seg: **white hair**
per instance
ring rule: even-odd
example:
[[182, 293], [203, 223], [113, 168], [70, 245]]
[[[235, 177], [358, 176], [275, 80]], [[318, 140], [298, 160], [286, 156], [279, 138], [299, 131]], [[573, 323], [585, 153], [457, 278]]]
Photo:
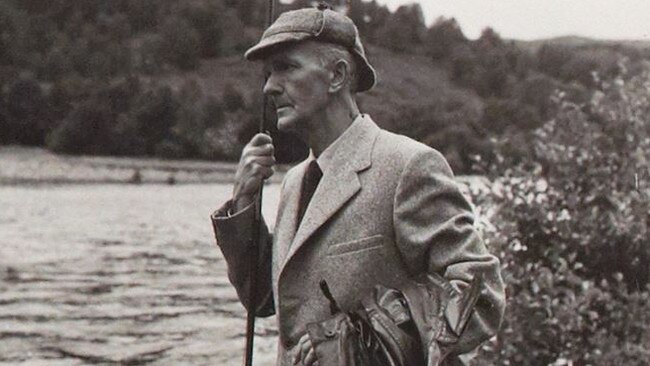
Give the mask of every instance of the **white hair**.
[[333, 65], [343, 59], [349, 65], [348, 72], [348, 76], [350, 91], [354, 93], [357, 88], [357, 66], [353, 56], [346, 48], [340, 45], [331, 43], [314, 42], [315, 47], [314, 49], [322, 65], [326, 67]]

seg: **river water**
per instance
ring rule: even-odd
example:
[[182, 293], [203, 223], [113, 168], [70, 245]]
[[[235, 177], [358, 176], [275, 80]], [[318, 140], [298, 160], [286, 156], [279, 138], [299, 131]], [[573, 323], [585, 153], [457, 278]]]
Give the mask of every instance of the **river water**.
[[[0, 187], [0, 365], [115, 365], [119, 364], [186, 365], [240, 365], [242, 361], [245, 321], [245, 313], [227, 279], [225, 263], [215, 243], [209, 218], [211, 212], [231, 195], [231, 185], [99, 185], [45, 185]], [[271, 318], [258, 321], [255, 365], [265, 365], [274, 363], [277, 332]], [[280, 187], [273, 183], [265, 189], [264, 214], [272, 226]]]

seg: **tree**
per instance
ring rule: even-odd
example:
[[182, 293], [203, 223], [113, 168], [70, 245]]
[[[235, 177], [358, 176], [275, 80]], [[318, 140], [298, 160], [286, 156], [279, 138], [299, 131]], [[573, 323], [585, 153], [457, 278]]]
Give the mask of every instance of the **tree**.
[[182, 11], [183, 16], [189, 20], [189, 21], [199, 34], [201, 47], [201, 57], [215, 57], [220, 55], [223, 32], [222, 26], [224, 15], [226, 8], [220, 1], [212, 1], [200, 6], [187, 5]]
[[371, 2], [364, 3], [365, 10], [364, 19], [363, 19], [367, 26], [364, 34], [370, 42], [380, 44], [380, 34], [391, 14], [387, 7], [378, 4], [376, 0], [372, 0]]
[[13, 127], [10, 123], [9, 118], [6, 113], [6, 106], [1, 94], [0, 95], [0, 131], [4, 131], [0, 136], [0, 144], [6, 144], [10, 143], [14, 141], [13, 131]]
[[245, 108], [245, 103], [243, 95], [231, 84], [229, 83], [225, 86], [222, 98], [222, 103], [226, 111], [233, 112]]
[[248, 26], [258, 26], [266, 22], [266, 8], [267, 4], [263, 1], [253, 0], [238, 0], [236, 4], [237, 13], [239, 18]]
[[415, 3], [410, 5], [402, 5], [388, 18], [383, 28], [379, 32], [379, 44], [400, 52], [415, 52], [422, 43], [426, 30], [422, 10], [419, 4]]
[[500, 97], [505, 94], [510, 69], [505, 54], [499, 49], [490, 49], [480, 54], [479, 59], [481, 62], [481, 68], [478, 78], [479, 82], [476, 86], [476, 89], [480, 95], [485, 96]]
[[223, 55], [239, 54], [246, 49], [252, 44], [251, 39], [247, 33], [244, 24], [241, 19], [237, 16], [235, 11], [229, 8], [224, 15], [223, 20], [221, 23], [221, 32], [222, 36], [220, 53]]
[[498, 33], [491, 27], [487, 27], [482, 31], [481, 35], [477, 41], [477, 46], [481, 49], [488, 50], [495, 49], [499, 49], [503, 48], [505, 44]]
[[170, 128], [171, 136], [165, 140], [164, 144], [159, 146], [156, 155], [160, 155], [161, 151], [163, 156], [172, 157], [200, 157], [201, 146], [204, 132], [210, 125], [210, 119], [215, 118], [220, 122], [223, 118], [223, 113], [221, 105], [215, 98], [211, 96], [204, 102], [203, 94], [199, 84], [194, 80], [190, 80], [183, 85], [180, 92], [179, 105], [175, 124]]
[[479, 66], [477, 58], [470, 46], [466, 44], [458, 44], [452, 48], [450, 60], [450, 72], [452, 81], [453, 81], [462, 85], [472, 86], [477, 76]]
[[162, 44], [165, 59], [170, 63], [184, 70], [191, 70], [195, 68], [199, 65], [200, 37], [198, 33], [190, 24], [187, 20], [177, 16], [172, 16], [165, 21], [162, 25], [160, 31], [162, 38]]
[[454, 18], [446, 19], [444, 17], [440, 17], [426, 32], [425, 41], [425, 52], [435, 60], [449, 57], [454, 46], [460, 43], [465, 43], [467, 41], [458, 23]]
[[48, 103], [47, 108], [51, 117], [52, 124], [50, 132], [56, 128], [67, 115], [71, 111], [73, 100], [71, 96], [65, 88], [62, 82], [55, 82], [49, 94]]
[[559, 72], [560, 77], [566, 81], [576, 81], [589, 88], [598, 87], [599, 80], [611, 78], [619, 73], [619, 68], [620, 54], [601, 49], [576, 49], [571, 58], [567, 62], [563, 64]]
[[26, 48], [26, 27], [28, 23], [28, 17], [22, 12], [5, 2], [0, 2], [0, 65], [18, 65], [24, 63]]
[[550, 44], [545, 44], [537, 51], [538, 66], [539, 70], [551, 76], [558, 78], [560, 77], [560, 71], [565, 63], [567, 63], [571, 58], [572, 51], [568, 47]]
[[32, 78], [20, 78], [10, 85], [7, 95], [6, 102], [6, 122], [9, 126], [8, 135], [12, 135], [16, 142], [23, 144], [34, 145], [39, 145], [43, 144], [45, 136], [49, 128], [49, 120], [46, 114], [47, 101], [43, 92], [40, 86], [36, 80]]
[[170, 130], [177, 120], [178, 103], [174, 98], [171, 90], [167, 85], [153, 90], [147, 91], [136, 98], [135, 106], [135, 110], [132, 111], [137, 135], [143, 138], [146, 154], [154, 154], [156, 144], [166, 138], [170, 134]]
[[66, 118], [47, 138], [47, 147], [53, 151], [61, 153], [80, 154], [99, 154], [106, 155], [114, 153], [113, 147], [111, 146], [114, 115], [111, 111], [107, 101], [99, 98], [94, 98], [83, 102], [74, 108]]
[[158, 25], [158, 20], [159, 18], [157, 12], [152, 10], [158, 8], [158, 2], [161, 0], [140, 0], [136, 1], [127, 1], [125, 11], [132, 28], [137, 32], [153, 29]]
[[366, 11], [366, 7], [363, 1], [359, 0], [350, 0], [349, 4], [347, 16], [356, 24], [359, 31], [360, 35], [367, 36], [368, 28], [369, 17]]
[[511, 72], [515, 69], [511, 64], [509, 48], [500, 37], [493, 29], [488, 27], [484, 29], [480, 37], [473, 45], [474, 51], [477, 56], [478, 66], [476, 77], [473, 84], [474, 88], [481, 96], [488, 97], [501, 97], [505, 95], [507, 90], [507, 83]]

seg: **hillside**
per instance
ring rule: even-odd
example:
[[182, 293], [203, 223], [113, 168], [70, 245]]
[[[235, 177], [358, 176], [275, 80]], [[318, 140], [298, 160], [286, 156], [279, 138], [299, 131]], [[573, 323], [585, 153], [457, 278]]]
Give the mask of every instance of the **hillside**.
[[[362, 111], [371, 114], [378, 124], [391, 129], [398, 129], [402, 111], [406, 109], [436, 105], [455, 102], [457, 108], [468, 108], [478, 117], [482, 114], [483, 102], [473, 91], [454, 84], [450, 79], [449, 71], [443, 63], [433, 63], [427, 56], [397, 53], [381, 47], [370, 45], [368, 49], [368, 57], [378, 73], [378, 83], [370, 92], [358, 94], [359, 103], [362, 107]], [[254, 98], [260, 98], [262, 85], [261, 69], [259, 64], [245, 61], [242, 56], [231, 56], [223, 58], [203, 59], [198, 69], [186, 72], [179, 71], [164, 75], [158, 78], [178, 92], [188, 83], [196, 83], [204, 96], [223, 97], [226, 86], [233, 85], [244, 95], [248, 103], [252, 103]]]
[[[452, 146], [445, 131], [471, 131], [470, 125], [478, 125], [483, 115], [484, 101], [474, 91], [452, 82], [448, 65], [443, 62], [433, 62], [428, 56], [398, 53], [379, 46], [368, 45], [367, 49], [370, 61], [376, 69], [378, 76], [377, 86], [368, 92], [358, 94], [358, 101], [362, 112], [370, 114], [379, 125], [389, 130], [409, 135], [427, 143], [449, 156], [453, 168], [460, 172], [468, 172], [465, 155], [479, 152], [469, 142], [467, 146]], [[248, 115], [259, 119], [259, 105], [261, 98], [262, 80], [260, 64], [248, 62], [241, 56], [229, 56], [220, 58], [203, 59], [197, 69], [189, 71], [178, 70], [157, 76], [157, 82], [167, 85], [177, 94], [182, 94], [189, 89], [207, 99], [223, 100], [231, 88], [242, 95]], [[281, 135], [279, 154], [279, 159], [284, 162], [300, 159], [306, 154], [303, 144], [290, 136]], [[251, 119], [238, 114], [231, 118], [243, 118], [236, 129], [245, 141], [250, 134]], [[241, 133], [245, 123], [250, 127]], [[271, 127], [272, 134], [279, 135]], [[436, 131], [433, 137], [432, 129]]]
[[397, 129], [406, 121], [401, 121], [404, 110], [428, 106], [442, 106], [457, 103], [453, 108], [470, 110], [478, 120], [482, 114], [483, 102], [475, 93], [452, 82], [448, 68], [441, 62], [432, 62], [430, 58], [422, 55], [399, 54], [383, 48], [370, 46], [369, 51], [370, 58], [377, 70], [379, 80], [377, 86], [366, 95], [360, 95], [360, 101], [365, 110], [372, 114], [378, 122], [388, 128]]
[[[12, 1], [0, 3], [0, 87], [0, 144], [43, 146], [52, 152], [79, 155], [153, 156], [171, 159], [237, 160], [243, 146], [257, 129], [260, 117], [262, 80], [259, 66], [244, 61], [241, 54], [260, 37], [266, 3], [261, 0], [158, 0], [114, 2], [75, 2], [71, 0], [58, 0], [46, 7], [40, 1]], [[392, 12], [377, 3], [351, 0], [350, 16], [355, 22], [380, 77], [376, 89], [359, 96], [360, 107], [386, 129], [408, 135], [443, 152], [458, 173], [479, 172], [475, 166], [477, 156], [484, 162], [492, 160], [494, 139], [512, 140], [512, 155], [521, 156], [530, 153], [526, 135], [552, 117], [554, 107], [549, 97], [559, 89], [578, 104], [588, 100], [592, 91], [600, 87], [600, 81], [618, 76], [623, 69], [630, 75], [641, 72], [650, 52], [645, 43], [613, 44], [574, 37], [528, 42], [504, 41], [495, 30], [487, 28], [478, 40], [467, 40], [455, 19], [442, 19], [427, 27], [418, 4], [405, 5]], [[277, 133], [271, 122], [267, 127], [284, 149], [278, 152], [279, 161], [292, 162], [306, 155], [306, 149], [294, 138]], [[311, 0], [299, 0], [279, 6], [277, 12], [311, 5]], [[620, 66], [624, 58], [630, 63]]]
[[598, 47], [623, 46], [632, 47], [641, 50], [650, 50], [650, 40], [604, 40], [578, 36], [563, 36], [551, 38], [528, 41], [518, 40], [513, 40], [517, 46], [524, 48], [534, 53], [535, 52], [544, 45], [551, 45], [571, 47], [593, 46]]

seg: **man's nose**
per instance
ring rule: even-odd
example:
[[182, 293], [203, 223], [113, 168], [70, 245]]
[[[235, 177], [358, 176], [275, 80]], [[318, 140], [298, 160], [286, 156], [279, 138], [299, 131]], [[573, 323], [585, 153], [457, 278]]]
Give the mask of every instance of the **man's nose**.
[[282, 89], [281, 88], [278, 82], [278, 78], [272, 74], [267, 77], [263, 90], [263, 93], [267, 95], [276, 95], [280, 94]]

